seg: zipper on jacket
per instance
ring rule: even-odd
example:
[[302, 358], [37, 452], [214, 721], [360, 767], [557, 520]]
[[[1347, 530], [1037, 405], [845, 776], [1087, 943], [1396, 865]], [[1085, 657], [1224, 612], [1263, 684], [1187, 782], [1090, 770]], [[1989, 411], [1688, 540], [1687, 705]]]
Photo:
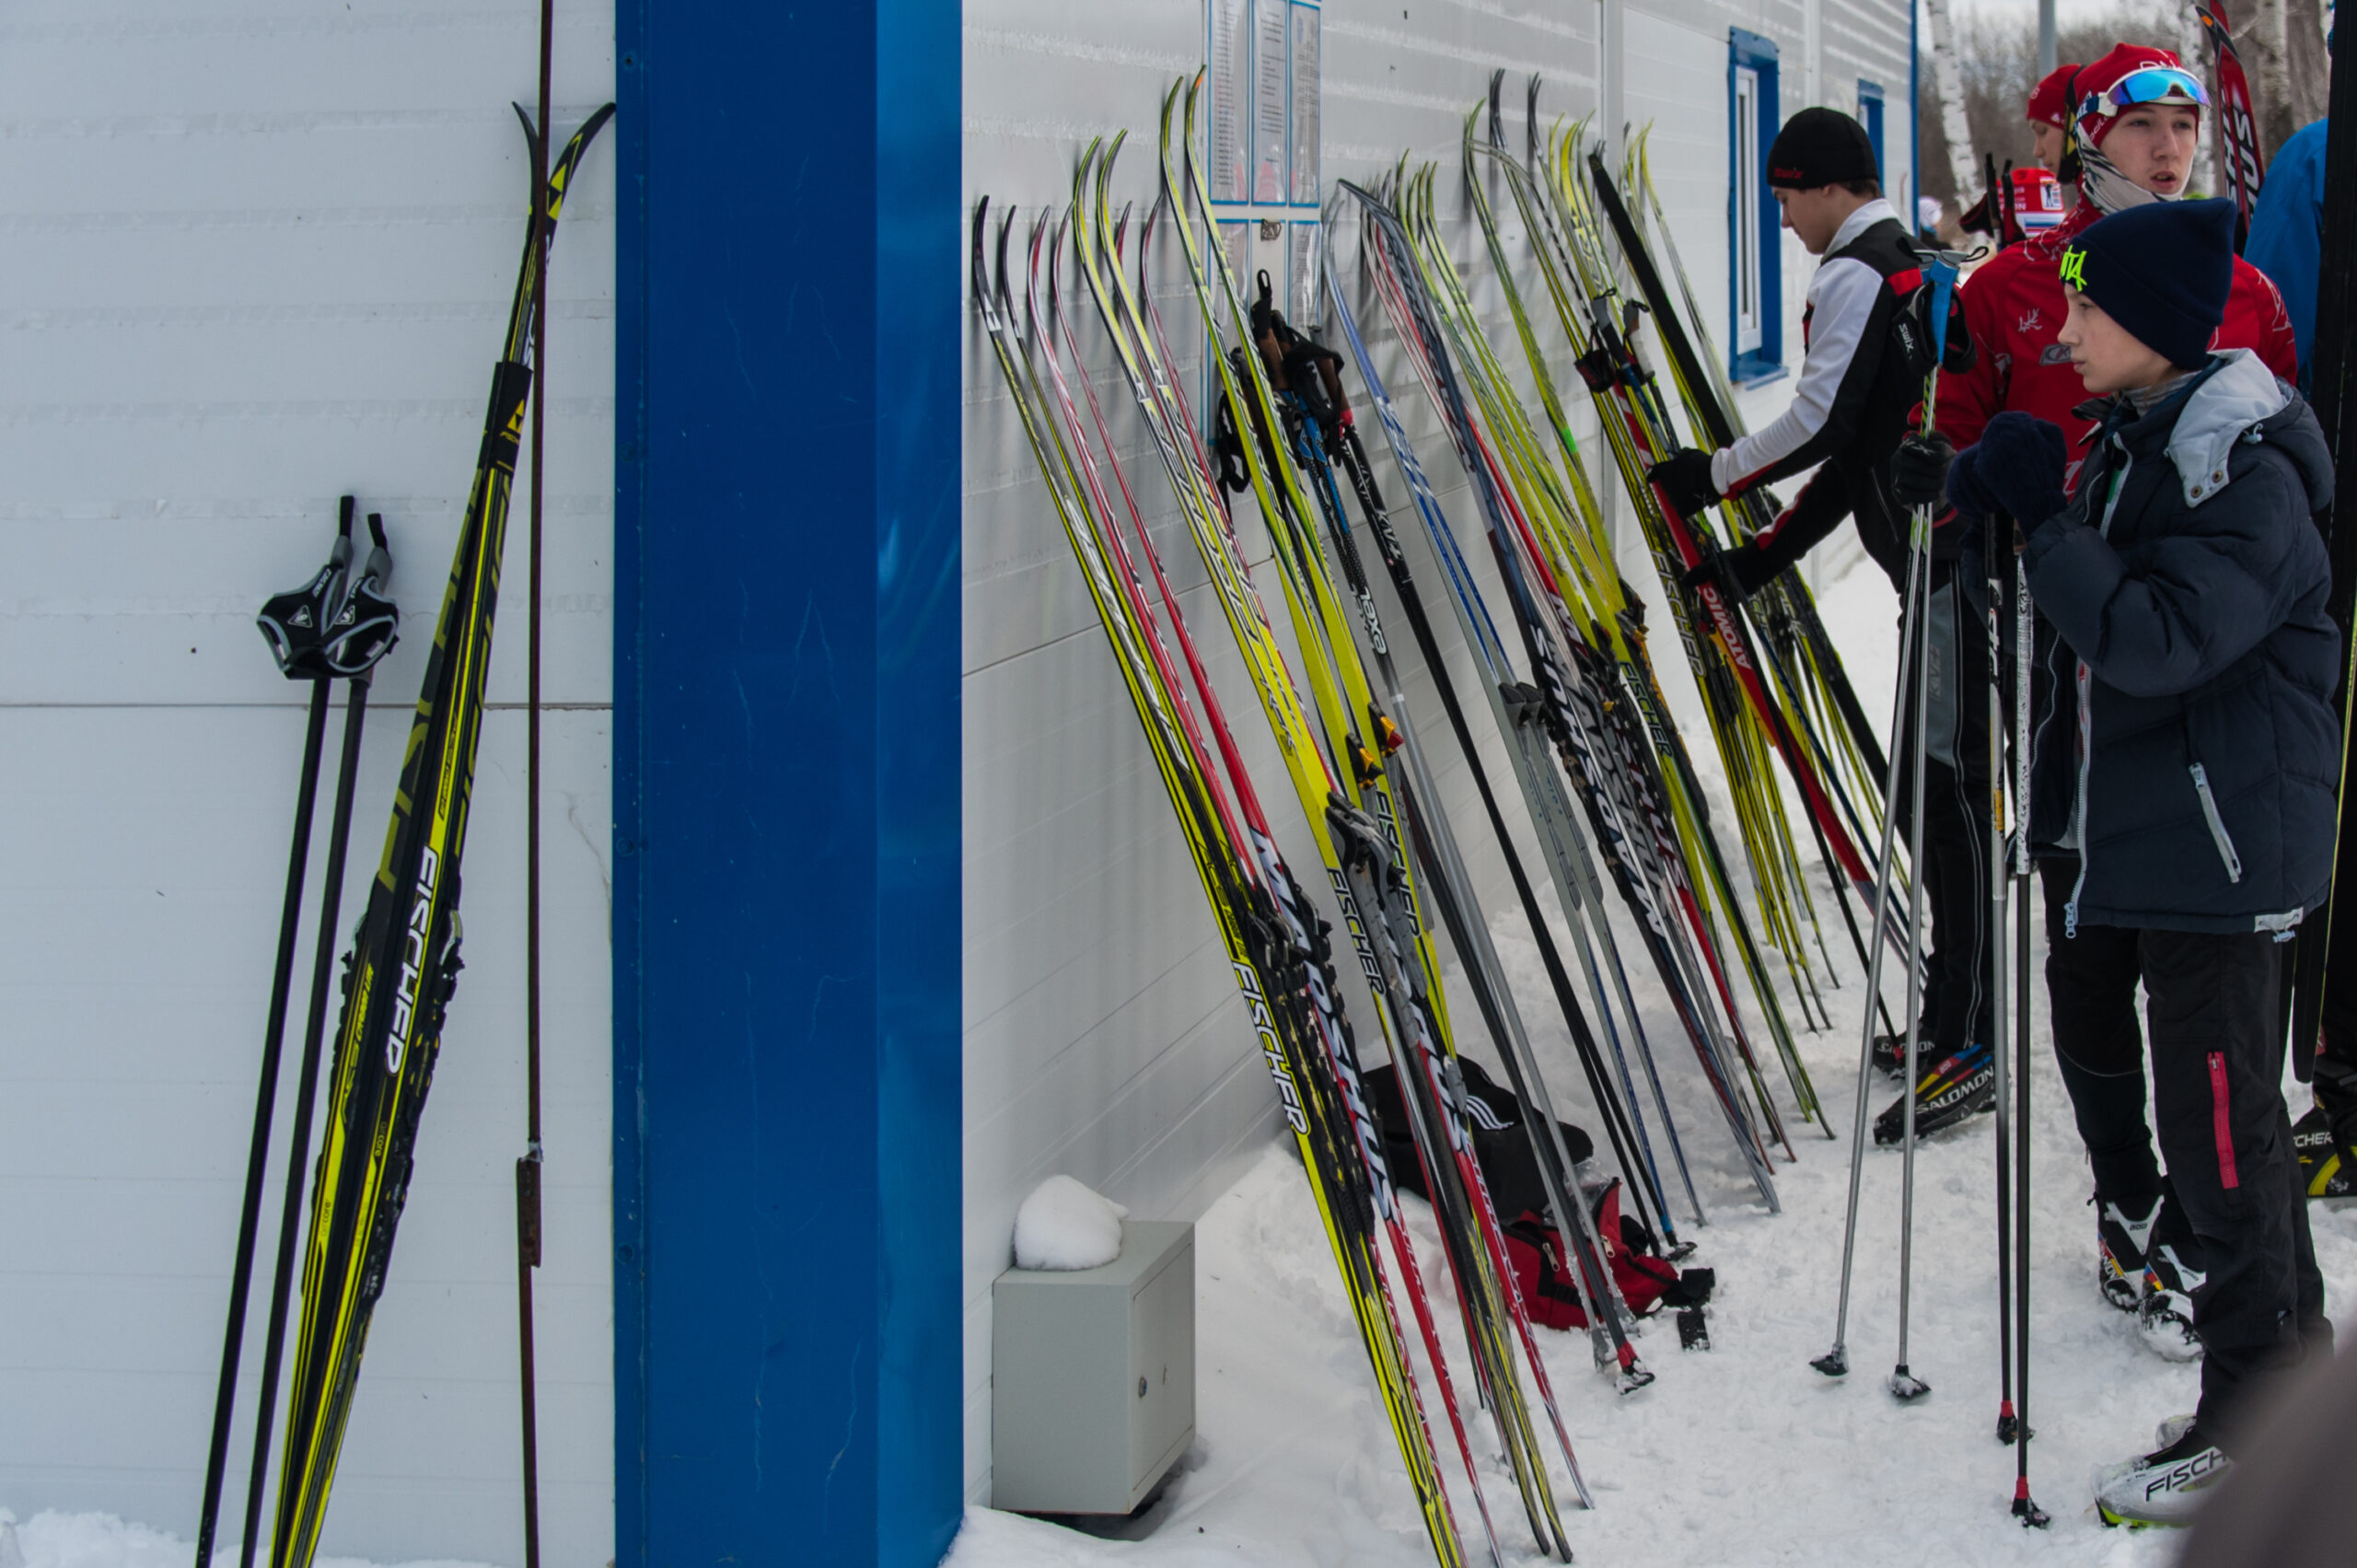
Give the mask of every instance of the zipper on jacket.
[[2081, 865], [2064, 911], [2066, 940], [2076, 938], [2080, 899], [2087, 879], [2090, 854], [2086, 834], [2087, 794], [2091, 770], [2091, 674], [2085, 662], [2076, 661], [2076, 698], [2077, 783], [2074, 794], [2073, 836], [2078, 850]]
[[[2084, 659], [2077, 661], [2078, 784], [2073, 807], [2074, 833], [2081, 866], [2065, 910], [2065, 939], [2075, 938], [2079, 917], [2079, 902], [2088, 877], [2091, 852], [2086, 834], [2087, 797], [2092, 755], [2091, 671]], [[2121, 467], [2115, 475], [2097, 529], [2106, 540], [2133, 458], [2121, 447]]]
[[2229, 877], [2230, 883], [2238, 884], [2242, 875], [2242, 865], [2215, 802], [2203, 764], [2195, 761], [2189, 768], [2208, 829]]
[[2213, 1137], [2216, 1147], [2222, 1188], [2229, 1191], [2236, 1189], [2239, 1184], [2231, 1132], [2231, 1099], [2223, 1052], [2208, 1052], [2207, 1060], [2213, 1106]]

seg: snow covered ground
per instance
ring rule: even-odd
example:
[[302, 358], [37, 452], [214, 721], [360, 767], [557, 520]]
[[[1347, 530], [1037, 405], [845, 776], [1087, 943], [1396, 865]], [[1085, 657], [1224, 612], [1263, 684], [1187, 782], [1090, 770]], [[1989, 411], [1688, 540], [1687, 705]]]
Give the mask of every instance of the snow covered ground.
[[[189, 1540], [104, 1514], [42, 1512], [20, 1523], [6, 1509], [0, 1509], [0, 1568], [185, 1568], [193, 1548]], [[321, 1556], [316, 1568], [371, 1568], [358, 1560]], [[420, 1562], [401, 1568], [485, 1568], [480, 1564], [448, 1562]], [[215, 1562], [226, 1564], [238, 1561], [238, 1546], [232, 1541], [217, 1548]]]
[[[1752, 1190], [1655, 992], [1647, 1018], [1710, 1218], [1693, 1261], [1719, 1271], [1709, 1352], [1682, 1353], [1666, 1319], [1653, 1326], [1639, 1346], [1659, 1380], [1626, 1399], [1591, 1371], [1586, 1336], [1543, 1331], [1550, 1372], [1597, 1508], [1565, 1519], [1579, 1562], [1606, 1568], [1736, 1564], [2029, 1563], [2117, 1568], [2172, 1562], [2176, 1539], [2105, 1528], [2091, 1509], [2089, 1470], [2148, 1446], [2154, 1423], [2193, 1408], [2198, 1369], [2161, 1362], [2096, 1292], [2089, 1183], [2040, 1017], [2034, 1081], [2032, 1493], [2054, 1517], [2049, 1532], [2027, 1533], [2009, 1516], [2014, 1455], [1994, 1440], [1999, 1364], [1991, 1117], [1980, 1117], [1919, 1152], [1910, 1364], [1934, 1392], [1903, 1408], [1884, 1388], [1896, 1354], [1900, 1158], [1868, 1151], [1846, 1380], [1829, 1381], [1808, 1365], [1833, 1339], [1863, 982], [1820, 877], [1816, 891], [1844, 989], [1828, 993], [1835, 1028], [1798, 1037], [1804, 1060], [1841, 1134], [1840, 1142], [1792, 1122], [1798, 1160], [1776, 1168], [1783, 1213], [1771, 1216]], [[1109, 1538], [975, 1508], [949, 1559], [950, 1568], [1417, 1565], [1432, 1560], [1301, 1174], [1288, 1151], [1273, 1148], [1198, 1225], [1199, 1441], [1159, 1503]], [[1872, 566], [1862, 564], [1825, 588], [1821, 604], [1869, 708], [1884, 715], [1891, 683], [1893, 595]], [[1498, 939], [1561, 1108], [1593, 1126], [1563, 1027], [1540, 1028], [1545, 984], [1518, 914], [1497, 919]], [[2311, 1207], [2334, 1315], [2357, 1289], [2357, 1210]], [[1507, 1560], [1540, 1562], [1504, 1469], [1487, 1465], [1484, 1482]], [[1477, 1519], [1452, 1457], [1449, 1483], [1470, 1560], [1481, 1558]], [[1447, 1286], [1422, 1205], [1410, 1199], [1436, 1292]], [[1895, 1098], [1896, 1084], [1876, 1076], [1870, 1112]]]

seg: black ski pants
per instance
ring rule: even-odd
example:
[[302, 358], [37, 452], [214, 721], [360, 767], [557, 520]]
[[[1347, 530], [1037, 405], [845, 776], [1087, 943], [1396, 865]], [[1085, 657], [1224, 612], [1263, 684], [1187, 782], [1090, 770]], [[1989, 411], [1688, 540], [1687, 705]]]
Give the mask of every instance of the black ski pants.
[[[1957, 563], [1934, 559], [1928, 633], [1929, 679], [1926, 696], [1923, 849], [1923, 883], [1932, 935], [1920, 1016], [1931, 1030], [1924, 1042], [1931, 1062], [1991, 1039], [1993, 987], [1987, 872], [1991, 856], [1989, 697], [1991, 671], [1985, 623], [1960, 589]], [[1898, 822], [1901, 833], [1911, 833], [1913, 731], [1910, 725], [1899, 750]]]
[[[2237, 1400], [2253, 1379], [2297, 1354], [2304, 1326], [2323, 1334], [2324, 1295], [2280, 1083], [2284, 1059], [2277, 1001], [2284, 947], [2267, 934], [2217, 935], [2082, 925], [2067, 937], [2062, 912], [2076, 880], [2078, 862], [2072, 858], [2042, 861], [2049, 942], [2047, 972], [2057, 1058], [2102, 1199], [2119, 1202], [2170, 1192], [2198, 1250], [2187, 1272], [2204, 1359], [2199, 1421], [2212, 1436], [2232, 1436]], [[2140, 981], [2145, 990], [2153, 1104], [2167, 1174], [2164, 1179], [2145, 1119], [2146, 1033], [2139, 1029], [2134, 999]]]

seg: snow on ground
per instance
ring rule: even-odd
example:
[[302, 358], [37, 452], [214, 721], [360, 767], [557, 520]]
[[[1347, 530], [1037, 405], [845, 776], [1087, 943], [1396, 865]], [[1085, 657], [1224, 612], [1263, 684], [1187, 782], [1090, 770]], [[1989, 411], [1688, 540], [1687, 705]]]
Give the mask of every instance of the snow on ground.
[[[1934, 1392], [1902, 1407], [1884, 1388], [1896, 1356], [1900, 1158], [1895, 1151], [1867, 1151], [1847, 1380], [1829, 1380], [1808, 1365], [1833, 1340], [1863, 981], [1820, 872], [1814, 887], [1843, 990], [1826, 992], [1835, 1027], [1796, 1036], [1804, 1061], [1841, 1135], [1838, 1142], [1796, 1122], [1780, 1071], [1764, 1060], [1799, 1156], [1775, 1168], [1783, 1213], [1772, 1216], [1753, 1191], [1656, 988], [1639, 993], [1711, 1225], [1689, 1233], [1718, 1278], [1709, 1352], [1682, 1353], [1666, 1319], [1652, 1324], [1639, 1346], [1659, 1380], [1625, 1399], [1592, 1371], [1585, 1336], [1540, 1330], [1557, 1394], [1597, 1508], [1565, 1517], [1573, 1551], [1591, 1568], [1688, 1568], [1694, 1564], [1996, 1564], [2141, 1568], [2174, 1561], [2171, 1534], [2106, 1529], [2091, 1509], [2090, 1469], [2145, 1447], [2159, 1419], [2193, 1408], [2199, 1369], [2158, 1360], [2096, 1292], [2090, 1188], [2045, 1029], [2042, 990], [2033, 1081], [2032, 1493], [2054, 1517], [2049, 1532], [2028, 1533], [2009, 1516], [2014, 1458], [1994, 1440], [1999, 1364], [1992, 1118], [1978, 1118], [1918, 1152], [1910, 1364]], [[1198, 1223], [1198, 1442], [1158, 1503], [1102, 1536], [979, 1508], [970, 1510], [949, 1568], [1418, 1565], [1433, 1561], [1304, 1181], [1289, 1150], [1275, 1147]], [[1863, 563], [1826, 587], [1820, 603], [1869, 711], [1887, 717], [1894, 659], [1893, 595], [1875, 567]], [[1512, 912], [1495, 920], [1500, 947], [1561, 1109], [1593, 1128], [1593, 1113], [1562, 1022], [1544, 1024], [1546, 988], [1527, 928]], [[2310, 1208], [2335, 1316], [2357, 1288], [2357, 1208]], [[1507, 1561], [1541, 1562], [1492, 1444], [1483, 1479]], [[1444, 1460], [1469, 1561], [1482, 1561], [1478, 1521], [1453, 1457]], [[1434, 1293], [1448, 1295], [1427, 1212], [1410, 1199]], [[1449, 1445], [1428, 1376], [1422, 1381], [1438, 1446]], [[1895, 1098], [1896, 1083], [1875, 1076], [1870, 1115]]]
[[[0, 1568], [187, 1568], [193, 1544], [176, 1536], [100, 1513], [68, 1514], [46, 1510], [19, 1524], [6, 1509], [0, 1509]], [[316, 1568], [371, 1568], [360, 1560], [321, 1556]], [[234, 1563], [239, 1555], [237, 1542], [226, 1542], [215, 1548], [215, 1564]], [[405, 1564], [402, 1568], [485, 1568], [480, 1564], [436, 1561]]]

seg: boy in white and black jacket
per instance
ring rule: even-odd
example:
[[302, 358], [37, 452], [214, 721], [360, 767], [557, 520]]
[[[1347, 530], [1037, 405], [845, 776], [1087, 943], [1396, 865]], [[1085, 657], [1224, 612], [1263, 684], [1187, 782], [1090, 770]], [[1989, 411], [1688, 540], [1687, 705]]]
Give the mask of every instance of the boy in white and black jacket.
[[[1687, 574], [1689, 589], [1713, 580], [1750, 596], [1795, 563], [1849, 517], [1863, 546], [1904, 597], [1911, 514], [1895, 494], [1892, 457], [1917, 420], [1934, 347], [1923, 254], [1880, 192], [1875, 147], [1856, 120], [1831, 109], [1812, 106], [1788, 119], [1768, 151], [1768, 181], [1782, 209], [1782, 221], [1820, 261], [1809, 285], [1803, 324], [1805, 355], [1789, 408], [1763, 428], [1715, 451], [1678, 450], [1648, 472], [1672, 507], [1689, 516], [1730, 496], [1806, 473], [1799, 496], [1755, 536]], [[1922, 1002], [1920, 1069], [1914, 1089], [1918, 1133], [1938, 1132], [1993, 1105], [1986, 804], [1988, 800], [1986, 705], [1956, 700], [1956, 692], [1984, 690], [1989, 678], [1985, 640], [1957, 602], [1955, 529], [1935, 535], [1927, 634], [1933, 697], [1924, 722], [1925, 879], [1933, 936]], [[1896, 748], [1902, 775], [1897, 796], [1903, 831], [1911, 810], [1912, 719]], [[1958, 314], [1946, 322], [1947, 370], [1968, 366], [1971, 343]], [[1876, 1143], [1898, 1143], [1906, 1118], [1904, 1094], [1875, 1119]], [[1907, 1055], [1904, 1036], [1885, 1036], [1875, 1046], [1876, 1065], [1899, 1074]]]
[[[2123, 968], [2144, 985], [2159, 1143], [2203, 1266], [2191, 1292], [2192, 1326], [2205, 1358], [2199, 1411], [2163, 1423], [2154, 1450], [2099, 1476], [2097, 1502], [2112, 1518], [2180, 1523], [2227, 1467], [2258, 1375], [2300, 1354], [2303, 1330], [2328, 1336], [2281, 1081], [2280, 968], [2290, 931], [2327, 896], [2331, 874], [2340, 736], [2330, 701], [2340, 641], [2325, 610], [2330, 567], [2311, 515], [2331, 500], [2331, 460], [2307, 406], [2247, 352], [2208, 353], [2232, 281], [2234, 207], [2218, 201], [2135, 206], [2090, 226], [2063, 258], [2069, 320], [2060, 335], [2091, 393], [2110, 398], [2074, 495], [2065, 499], [2062, 432], [2026, 413], [2000, 413], [1949, 471], [1948, 494], [1965, 516], [2018, 520], [2032, 598], [2059, 637], [2049, 656], [2058, 699], [2035, 740], [2031, 839], [2049, 862], [2049, 985], [2058, 1054], [2081, 1075], [2123, 1051], [2131, 1068], [2140, 1041], [2074, 1038], [2072, 994]], [[2099, 1186], [2160, 1179], [2142, 1127], [2113, 1127], [2108, 1103], [2065, 1072]]]

